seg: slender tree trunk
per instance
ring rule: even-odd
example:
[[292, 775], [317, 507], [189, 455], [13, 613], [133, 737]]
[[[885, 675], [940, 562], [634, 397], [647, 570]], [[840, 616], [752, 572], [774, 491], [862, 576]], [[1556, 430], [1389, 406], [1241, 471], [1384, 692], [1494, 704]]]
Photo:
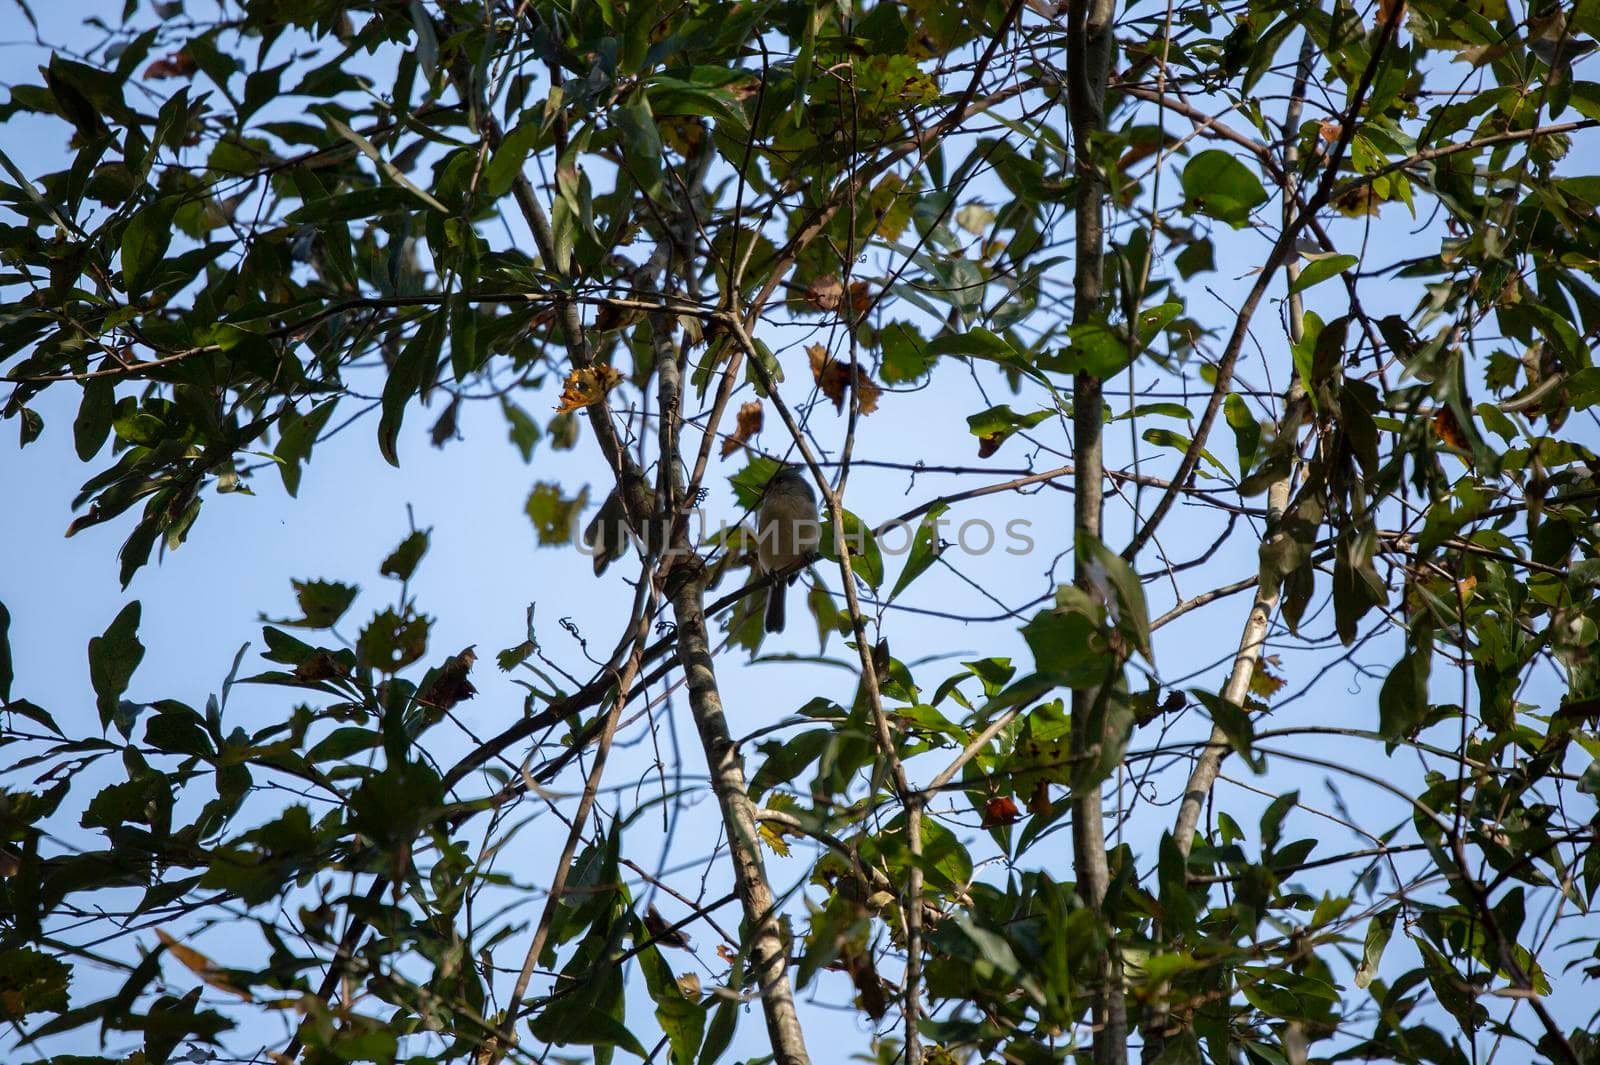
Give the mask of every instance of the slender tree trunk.
[[748, 796], [742, 761], [728, 728], [717, 684], [703, 610], [704, 573], [687, 574], [692, 562], [677, 567], [674, 576], [682, 582], [671, 595], [677, 626], [678, 653], [687, 684], [692, 714], [707, 756], [711, 782], [724, 823], [736, 879], [736, 889], [744, 911], [744, 928], [750, 971], [757, 984], [775, 1060], [782, 1065], [806, 1065], [810, 1062], [793, 999], [788, 972], [788, 951], [782, 937], [774, 899], [761, 854], [754, 806]]
[[[1104, 199], [1106, 184], [1094, 156], [1093, 136], [1104, 126], [1104, 97], [1113, 47], [1112, 26], [1115, 5], [1109, 0], [1074, 0], [1069, 9], [1068, 52], [1068, 96], [1075, 164], [1076, 267], [1073, 318], [1076, 324], [1103, 316]], [[1074, 385], [1075, 539], [1079, 541], [1073, 581], [1083, 588], [1090, 581], [1083, 542], [1101, 539], [1103, 502], [1102, 381], [1088, 373], [1078, 373]], [[1073, 798], [1074, 870], [1078, 894], [1098, 914], [1110, 884], [1099, 781]], [[1094, 994], [1094, 1052], [1097, 1065], [1118, 1065], [1126, 1061], [1127, 1029], [1120, 950], [1108, 929], [1106, 952], [1100, 960]], [[1103, 725], [1096, 729], [1091, 723], [1099, 693], [1093, 689], [1073, 691], [1072, 738], [1075, 758], [1111, 741]]]
[[[1272, 618], [1279, 600], [1279, 582], [1272, 579], [1264, 562], [1259, 575], [1256, 595], [1242, 631], [1240, 642], [1222, 699], [1241, 706], [1248, 692]], [[1200, 813], [1215, 784], [1221, 764], [1230, 748], [1226, 735], [1214, 724], [1205, 747], [1193, 766], [1182, 797], [1173, 831], [1175, 845], [1186, 861], [1191, 851]], [[1281, 191], [1285, 228], [1294, 224], [1297, 214], [1297, 131], [1306, 85], [1314, 55], [1313, 44], [1308, 35], [1302, 45], [1295, 85], [1285, 119], [1286, 154]], [[1169, 1026], [1169, 1006], [1162, 988], [1148, 1016], [1142, 1061], [1150, 1065], [1158, 1060], [1164, 1048]], [[1288, 505], [1291, 480], [1289, 472], [1269, 485], [1266, 544], [1280, 534], [1275, 528]], [[1304, 331], [1304, 308], [1300, 294], [1291, 292], [1289, 299], [1289, 324], [1291, 340], [1298, 342]], [[1291, 381], [1283, 402], [1285, 412], [1298, 401], [1304, 390], [1290, 362]], [[1285, 269], [1286, 284], [1291, 290], [1300, 272], [1295, 259]]]

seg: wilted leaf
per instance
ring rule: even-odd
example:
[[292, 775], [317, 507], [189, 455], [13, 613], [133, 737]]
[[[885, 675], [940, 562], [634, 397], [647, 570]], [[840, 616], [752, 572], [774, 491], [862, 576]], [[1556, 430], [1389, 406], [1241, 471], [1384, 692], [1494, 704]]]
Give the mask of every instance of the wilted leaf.
[[568, 374], [556, 409], [559, 414], [566, 414], [602, 401], [607, 393], [625, 379], [620, 371], [609, 365], [603, 364], [587, 368], [575, 369]]
[[854, 382], [861, 415], [868, 415], [876, 410], [881, 389], [870, 379], [865, 369], [852, 360], [842, 360], [832, 357], [824, 345], [814, 344], [806, 348], [815, 381], [824, 395], [835, 403], [836, 411], [842, 412], [851, 383]]
[[763, 423], [763, 407], [758, 399], [741, 405], [737, 414], [735, 431], [724, 439], [721, 449], [721, 457], [726, 457], [735, 452], [742, 446], [748, 444], [752, 437], [761, 431]]
[[458, 654], [447, 659], [437, 670], [432, 680], [424, 686], [421, 697], [424, 702], [439, 709], [447, 710], [477, 694], [476, 689], [467, 677], [476, 659], [475, 648], [470, 646]]
[[202, 953], [181, 943], [163, 929], [158, 928], [155, 933], [171, 955], [208, 985], [241, 998], [246, 1001], [254, 1001], [251, 993], [234, 985], [212, 960]]
[[997, 795], [989, 798], [985, 803], [982, 824], [986, 829], [1014, 823], [1020, 818], [1020, 810], [1015, 800], [1009, 795]]
[[681, 930], [672, 928], [660, 914], [653, 903], [647, 907], [643, 922], [646, 932], [656, 946], [690, 950], [692, 944], [688, 936]]
[[150, 79], [162, 79], [178, 77], [190, 78], [198, 71], [198, 63], [186, 50], [180, 50], [151, 62], [144, 70], [143, 77]]
[[1259, 660], [1251, 676], [1250, 691], [1264, 699], [1270, 699], [1286, 685], [1287, 680], [1273, 673], [1270, 667], [1278, 664], [1278, 656], [1266, 656]]
[[963, 207], [956, 212], [955, 219], [958, 226], [975, 236], [982, 236], [995, 221], [996, 215], [992, 209], [974, 202]]
[[1433, 419], [1433, 427], [1436, 434], [1446, 445], [1459, 450], [1470, 450], [1470, 444], [1452, 407], [1445, 405], [1439, 408]]

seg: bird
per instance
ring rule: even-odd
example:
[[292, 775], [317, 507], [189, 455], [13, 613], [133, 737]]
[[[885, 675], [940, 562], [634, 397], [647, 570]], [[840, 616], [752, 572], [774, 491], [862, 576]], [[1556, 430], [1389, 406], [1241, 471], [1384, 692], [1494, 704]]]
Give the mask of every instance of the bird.
[[[611, 562], [624, 556], [634, 535], [620, 489], [613, 488], [583, 532], [583, 541], [592, 554], [595, 575], [600, 577]], [[644, 536], [642, 547], [648, 552], [658, 549], [664, 540], [661, 522], [653, 516], [657, 505], [657, 495], [640, 474], [629, 472], [623, 479], [630, 489], [630, 496]]]
[[[816, 496], [803, 471], [797, 467], [785, 467], [776, 473], [767, 483], [758, 515], [757, 546], [759, 567], [763, 573], [771, 574], [781, 572], [813, 556], [820, 540]], [[785, 581], [775, 581], [769, 589], [764, 622], [765, 631], [769, 633], [783, 632], [785, 624], [786, 585], [794, 583], [798, 576], [796, 571]]]

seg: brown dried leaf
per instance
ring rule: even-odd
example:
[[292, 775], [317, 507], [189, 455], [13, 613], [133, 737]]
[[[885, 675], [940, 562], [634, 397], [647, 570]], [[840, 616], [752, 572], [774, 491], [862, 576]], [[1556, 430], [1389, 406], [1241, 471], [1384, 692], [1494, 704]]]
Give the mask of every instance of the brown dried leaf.
[[607, 393], [623, 380], [623, 374], [612, 366], [602, 364], [594, 367], [573, 370], [567, 377], [556, 411], [560, 414], [566, 414], [602, 401]]
[[450, 658], [440, 667], [438, 674], [423, 694], [423, 701], [440, 709], [447, 710], [477, 694], [476, 689], [467, 678], [476, 658], [475, 647], [469, 646], [457, 655]]
[[601, 306], [596, 315], [593, 326], [594, 330], [604, 332], [623, 329], [639, 320], [641, 313], [637, 308], [620, 306], [614, 303], [606, 303]]
[[724, 439], [721, 449], [721, 454], [724, 458], [735, 452], [742, 446], [747, 445], [752, 437], [761, 431], [763, 423], [763, 407], [759, 400], [742, 404], [737, 414], [735, 431]]
[[881, 389], [853, 360], [847, 361], [833, 358], [823, 344], [814, 344], [807, 348], [814, 379], [825, 396], [834, 402], [837, 411], [842, 412], [852, 379], [856, 384], [860, 413], [866, 415], [876, 411]]
[[164, 930], [158, 928], [156, 932], [158, 939], [167, 947], [168, 952], [199, 977], [205, 983], [217, 989], [237, 996], [246, 1001], [253, 1001], [253, 997], [249, 991], [234, 986], [211, 959], [200, 952], [181, 943]]
[[190, 78], [195, 74], [198, 68], [197, 61], [185, 51], [179, 51], [149, 63], [142, 76], [149, 79], [161, 79], [177, 77]]
[[1452, 407], [1442, 406], [1434, 416], [1433, 425], [1435, 432], [1448, 446], [1462, 450], [1469, 450], [1469, 442]]
[[349, 672], [346, 666], [332, 651], [320, 650], [295, 667], [294, 674], [297, 679], [304, 681], [321, 681], [343, 676]]
[[1360, 185], [1334, 200], [1333, 205], [1340, 214], [1352, 218], [1379, 214], [1383, 201], [1369, 181]]
[[1009, 796], [1002, 795], [991, 797], [985, 804], [983, 819], [983, 827], [990, 828], [1013, 823], [1020, 818], [1020, 810], [1015, 800]]
[[689, 937], [681, 930], [672, 928], [652, 903], [648, 907], [643, 919], [644, 927], [650, 938], [657, 946], [681, 949], [688, 949], [692, 946]]
[[859, 317], [865, 314], [870, 308], [872, 304], [872, 295], [869, 282], [864, 281], [854, 281], [849, 288], [849, 303], [852, 317]]

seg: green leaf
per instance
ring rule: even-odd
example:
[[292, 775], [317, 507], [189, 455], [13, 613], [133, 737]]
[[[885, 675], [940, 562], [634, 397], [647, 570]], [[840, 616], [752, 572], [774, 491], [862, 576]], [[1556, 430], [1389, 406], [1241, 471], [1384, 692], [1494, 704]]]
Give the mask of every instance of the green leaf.
[[1260, 424], [1251, 412], [1243, 398], [1236, 393], [1229, 393], [1224, 402], [1224, 412], [1227, 422], [1234, 432], [1239, 459], [1239, 474], [1242, 479], [1248, 472], [1258, 451], [1261, 437]]
[[498, 199], [510, 191], [517, 177], [522, 174], [525, 161], [539, 138], [539, 127], [532, 123], [522, 123], [507, 134], [485, 167], [484, 177], [485, 187], [491, 197]]
[[941, 504], [928, 511], [912, 536], [908, 558], [889, 596], [891, 601], [899, 596], [904, 589], [938, 560], [940, 552], [940, 537], [938, 533], [941, 517], [949, 510], [947, 505]]
[[1135, 648], [1148, 660], [1153, 661], [1150, 625], [1142, 581], [1127, 562], [1097, 539], [1085, 536], [1081, 542], [1091, 569], [1104, 574], [1117, 600], [1117, 627], [1130, 638]]
[[1238, 229], [1248, 224], [1252, 210], [1268, 201], [1268, 196], [1260, 181], [1253, 172], [1229, 152], [1218, 148], [1197, 153], [1185, 166], [1181, 179], [1185, 200], [1184, 208], [1187, 213], [1197, 213], [1226, 222]]
[[891, 385], [915, 381], [928, 373], [936, 359], [928, 344], [910, 323], [904, 322], [891, 322], [882, 328], [879, 335], [882, 353], [881, 374], [884, 383]]
[[517, 448], [525, 463], [530, 462], [533, 451], [542, 434], [539, 424], [521, 407], [506, 397], [501, 397], [502, 411], [508, 423], [508, 438]]
[[1215, 725], [1221, 730], [1231, 746], [1257, 774], [1265, 771], [1265, 762], [1253, 752], [1253, 725], [1246, 710], [1213, 692], [1193, 687], [1191, 692], [1208, 711]]
[[1196, 908], [1188, 886], [1186, 861], [1171, 832], [1163, 832], [1159, 847], [1158, 870], [1159, 894], [1161, 909], [1161, 933], [1167, 937], [1187, 937], [1195, 927]]
[[1349, 269], [1360, 261], [1355, 255], [1339, 254], [1316, 259], [1305, 266], [1289, 289], [1291, 294], [1300, 292]]
[[671, 1058], [674, 1065], [695, 1065], [697, 1053], [700, 1049], [706, 1026], [706, 1010], [698, 1004], [688, 1000], [674, 989], [671, 993], [664, 995], [658, 1000], [655, 1015], [669, 1040], [671, 1048]]
[[431, 530], [414, 530], [386, 557], [380, 567], [380, 575], [392, 577], [402, 581], [409, 581], [414, 573], [417, 565], [428, 549], [430, 541]]
[[299, 619], [275, 622], [292, 627], [311, 628], [332, 628], [352, 603], [359, 591], [358, 587], [337, 582], [291, 580], [303, 616]]
[[110, 726], [118, 708], [119, 701], [145, 652], [136, 635], [140, 621], [141, 603], [134, 599], [124, 607], [101, 636], [91, 638], [88, 645], [90, 676], [97, 699], [97, 706], [103, 729]]
[[1008, 437], [1019, 431], [1030, 428], [1051, 417], [1055, 412], [1051, 410], [1041, 410], [1024, 414], [1017, 414], [1007, 405], [1002, 404], [967, 417], [969, 432], [979, 439], [979, 458], [986, 458], [994, 454]]
[[[882, 558], [876, 539], [871, 529], [867, 526], [852, 512], [845, 510], [843, 514], [843, 541], [850, 554], [853, 573], [875, 590], [881, 583], [884, 575]], [[819, 548], [823, 556], [835, 562], [839, 561], [838, 539], [832, 520], [823, 525], [820, 536]]]
[[146, 205], [135, 214], [124, 231], [121, 246], [121, 258], [124, 286], [130, 297], [137, 297], [147, 290], [151, 274], [163, 260], [173, 236], [173, 221], [179, 202], [176, 196], [166, 196]]
[[558, 1008], [553, 1005], [534, 1016], [530, 1022], [530, 1030], [540, 1041], [559, 1045], [572, 1044], [619, 1048], [642, 1059], [648, 1058], [648, 1051], [620, 1020], [576, 995], [568, 995]]
[[336, 397], [317, 404], [302, 416], [292, 410], [280, 422], [280, 439], [274, 452], [280, 476], [286, 490], [291, 497], [296, 496], [301, 480], [303, 463], [308, 460], [315, 443], [339, 401]]
[[81, 461], [88, 462], [99, 452], [111, 430], [116, 402], [113, 381], [109, 378], [93, 378], [83, 382], [83, 395], [74, 424], [74, 439], [76, 452]]
[[43, 1012], [61, 1013], [68, 1008], [68, 992], [72, 975], [71, 967], [59, 959], [27, 947], [0, 952], [0, 1018], [15, 1025], [31, 1014]]
[[1390, 670], [1379, 692], [1379, 732], [1391, 743], [1409, 738], [1425, 721], [1431, 707], [1428, 691], [1428, 681], [1432, 656], [1429, 648], [1411, 650]]
[[422, 615], [413, 615], [408, 611], [402, 616], [391, 607], [376, 614], [358, 636], [356, 650], [358, 664], [363, 668], [371, 668], [387, 674], [392, 674], [420, 659], [426, 650], [430, 619]]
[[14, 677], [14, 668], [9, 639], [10, 614], [4, 603], [0, 601], [0, 706], [10, 702], [10, 692]]
[[588, 489], [586, 485], [575, 497], [568, 498], [563, 495], [559, 484], [541, 481], [536, 483], [530, 493], [524, 509], [534, 526], [539, 546], [558, 546], [572, 543], [575, 525], [588, 500]]
[[1399, 910], [1397, 905], [1375, 914], [1369, 922], [1363, 949], [1362, 959], [1353, 979], [1357, 988], [1366, 989], [1377, 975], [1378, 966], [1395, 925]]
[[649, 197], [654, 197], [661, 189], [662, 142], [648, 103], [642, 99], [621, 109], [616, 114], [623, 147], [627, 171], [642, 192]]
[[344, 726], [333, 730], [306, 753], [305, 757], [308, 762], [343, 761], [357, 753], [378, 747], [382, 741], [381, 735], [369, 729], [353, 726]]
[[947, 334], [936, 338], [927, 345], [928, 354], [935, 356], [945, 355], [978, 357], [1008, 363], [1018, 359], [1018, 353], [1005, 339], [985, 329], [976, 327], [961, 333]]
[[731, 1042], [737, 1027], [739, 1008], [734, 1001], [720, 1000], [709, 1024], [696, 1065], [714, 1065], [727, 1049]]
[[392, 465], [398, 467], [397, 439], [406, 408], [412, 396], [430, 386], [436, 373], [445, 330], [445, 316], [435, 312], [421, 322], [390, 370], [382, 395], [382, 409], [378, 431], [378, 444], [383, 457]]
[[377, 186], [332, 195], [305, 203], [287, 216], [287, 222], [299, 225], [312, 225], [330, 222], [342, 222], [375, 218], [385, 215], [413, 211], [416, 206], [415, 197], [405, 189], [393, 186]]
[[330, 114], [322, 116], [330, 129], [349, 142], [375, 163], [384, 174], [396, 185], [404, 189], [422, 203], [443, 214], [448, 214], [448, 209], [432, 195], [415, 184], [391, 162], [366, 138], [335, 117]]

